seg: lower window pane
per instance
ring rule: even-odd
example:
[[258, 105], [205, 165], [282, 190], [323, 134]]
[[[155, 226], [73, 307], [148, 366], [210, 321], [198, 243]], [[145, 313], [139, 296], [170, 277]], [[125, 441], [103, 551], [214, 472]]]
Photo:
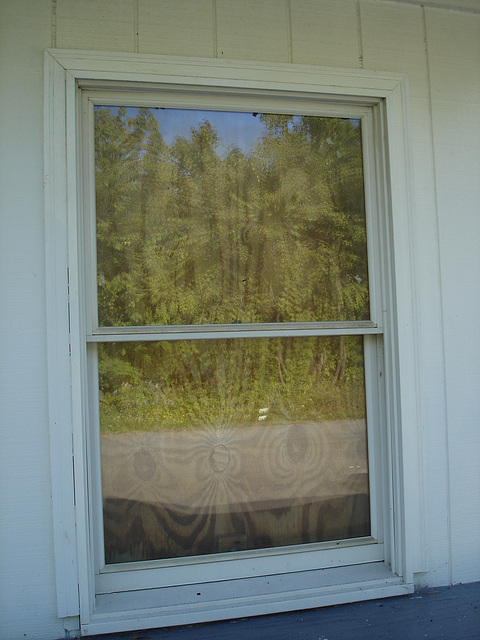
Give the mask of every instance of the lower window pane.
[[363, 350], [362, 337], [280, 338], [100, 344], [99, 351], [101, 452], [105, 554], [107, 564], [248, 550], [360, 537], [370, 535], [370, 520]]

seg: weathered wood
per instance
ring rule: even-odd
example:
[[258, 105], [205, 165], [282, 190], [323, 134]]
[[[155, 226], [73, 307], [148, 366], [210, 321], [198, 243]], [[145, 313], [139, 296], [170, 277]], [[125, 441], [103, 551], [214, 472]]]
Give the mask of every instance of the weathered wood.
[[118, 562], [184, 556], [297, 544], [364, 536], [370, 533], [366, 436], [365, 421], [357, 420], [287, 425], [238, 426], [228, 428], [111, 435], [102, 436], [102, 466], [106, 562]]

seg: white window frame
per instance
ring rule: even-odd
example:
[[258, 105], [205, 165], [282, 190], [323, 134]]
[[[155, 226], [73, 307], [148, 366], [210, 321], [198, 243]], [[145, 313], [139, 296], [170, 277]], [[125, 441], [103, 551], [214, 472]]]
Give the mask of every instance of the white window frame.
[[[45, 148], [48, 368], [55, 553], [59, 617], [80, 616], [82, 634], [172, 625], [298, 609], [412, 592], [414, 572], [424, 567], [424, 529], [421, 514], [421, 472], [419, 460], [414, 309], [412, 291], [410, 219], [411, 210], [407, 112], [407, 80], [403, 75], [288, 65], [106, 53], [51, 50], [45, 56]], [[267, 108], [273, 99], [278, 112], [295, 97], [301, 104], [319, 100], [328, 114], [329, 104], [342, 104], [346, 114], [368, 109], [375, 116], [364, 121], [371, 132], [365, 138], [371, 171], [366, 172], [366, 195], [382, 213], [375, 228], [369, 229], [369, 242], [379, 243], [380, 251], [371, 251], [382, 290], [378, 300], [373, 299], [377, 317], [371, 328], [359, 327], [360, 335], [383, 333], [382, 352], [373, 366], [378, 377], [378, 405], [384, 396], [385, 432], [370, 435], [382, 460], [381, 471], [375, 468], [372, 489], [381, 485], [379, 509], [383, 514], [381, 557], [377, 545], [318, 546], [318, 550], [287, 549], [279, 553], [252, 554], [241, 559], [177, 562], [170, 566], [135, 563], [135, 567], [112, 566], [102, 578], [95, 546], [92, 481], [99, 452], [89, 425], [94, 422], [89, 404], [87, 379], [96, 374], [86, 356], [86, 335], [91, 343], [105, 339], [100, 328], [93, 331], [85, 309], [85, 274], [89, 269], [83, 249], [84, 219], [94, 195], [83, 190], [88, 169], [81, 161], [93, 154], [82, 133], [94, 95], [99, 94], [98, 103], [117, 103], [127, 89], [142, 97], [142, 105], [163, 87], [177, 107], [183, 91], [187, 105], [209, 106], [216, 99], [220, 109], [234, 95], [236, 102], [266, 99]], [[202, 579], [191, 579], [200, 563]], [[310, 335], [306, 326], [299, 335]]]
[[[383, 337], [381, 296], [377, 295], [382, 277], [380, 270], [378, 207], [375, 194], [374, 137], [374, 112], [371, 105], [352, 105], [324, 103], [294, 94], [269, 96], [257, 91], [239, 94], [212, 96], [210, 91], [163, 87], [159, 92], [82, 90], [82, 119], [80, 130], [83, 144], [84, 214], [78, 225], [83, 226], [86, 294], [85, 307], [89, 392], [89, 434], [90, 450], [89, 475], [91, 481], [90, 510], [93, 527], [95, 590], [97, 595], [158, 586], [196, 584], [201, 575], [202, 583], [267, 575], [273, 575], [384, 560], [385, 552], [384, 537], [388, 523], [383, 523], [385, 500], [381, 490], [387, 483], [385, 465], [376, 464], [383, 459], [381, 433], [377, 427], [381, 422], [377, 414], [379, 393], [377, 375], [380, 346], [374, 336]], [[94, 168], [95, 158], [93, 122], [95, 106], [139, 106], [203, 109], [214, 106], [237, 111], [274, 112], [279, 109], [292, 114], [330, 116], [361, 120], [365, 194], [367, 214], [371, 320], [360, 321], [225, 325], [124, 327], [102, 327], [98, 325], [96, 292], [97, 286]], [[218, 555], [105, 565], [103, 537], [103, 511], [101, 487], [98, 397], [96, 343], [114, 342], [236, 338], [299, 336], [336, 336], [361, 336], [364, 342], [367, 397], [368, 458], [371, 536], [363, 538]], [[289, 562], [289, 555], [296, 553], [295, 562]]]

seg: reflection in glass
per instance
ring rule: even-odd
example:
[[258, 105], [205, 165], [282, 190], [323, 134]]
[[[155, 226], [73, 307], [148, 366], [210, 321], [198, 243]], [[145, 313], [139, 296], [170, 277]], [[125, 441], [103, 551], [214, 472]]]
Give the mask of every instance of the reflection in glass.
[[360, 121], [339, 118], [164, 109], [97, 107], [95, 113], [95, 156], [98, 310], [100, 326], [213, 324], [232, 323], [357, 320], [369, 318], [368, 284], [361, 133]]
[[101, 454], [106, 563], [211, 554], [365, 536], [370, 535], [370, 524], [362, 337], [314, 337], [99, 344]]

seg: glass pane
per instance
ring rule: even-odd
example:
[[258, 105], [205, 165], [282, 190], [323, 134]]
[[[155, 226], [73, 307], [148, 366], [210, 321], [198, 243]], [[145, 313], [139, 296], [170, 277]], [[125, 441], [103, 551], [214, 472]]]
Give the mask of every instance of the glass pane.
[[201, 555], [359, 537], [370, 535], [369, 493], [362, 337], [319, 338], [313, 337], [105, 344], [99, 346], [101, 453], [106, 563]]
[[360, 120], [321, 117], [143, 108], [96, 107], [95, 116], [98, 313], [100, 326], [317, 321], [355, 320], [369, 318], [368, 284], [361, 133]]

